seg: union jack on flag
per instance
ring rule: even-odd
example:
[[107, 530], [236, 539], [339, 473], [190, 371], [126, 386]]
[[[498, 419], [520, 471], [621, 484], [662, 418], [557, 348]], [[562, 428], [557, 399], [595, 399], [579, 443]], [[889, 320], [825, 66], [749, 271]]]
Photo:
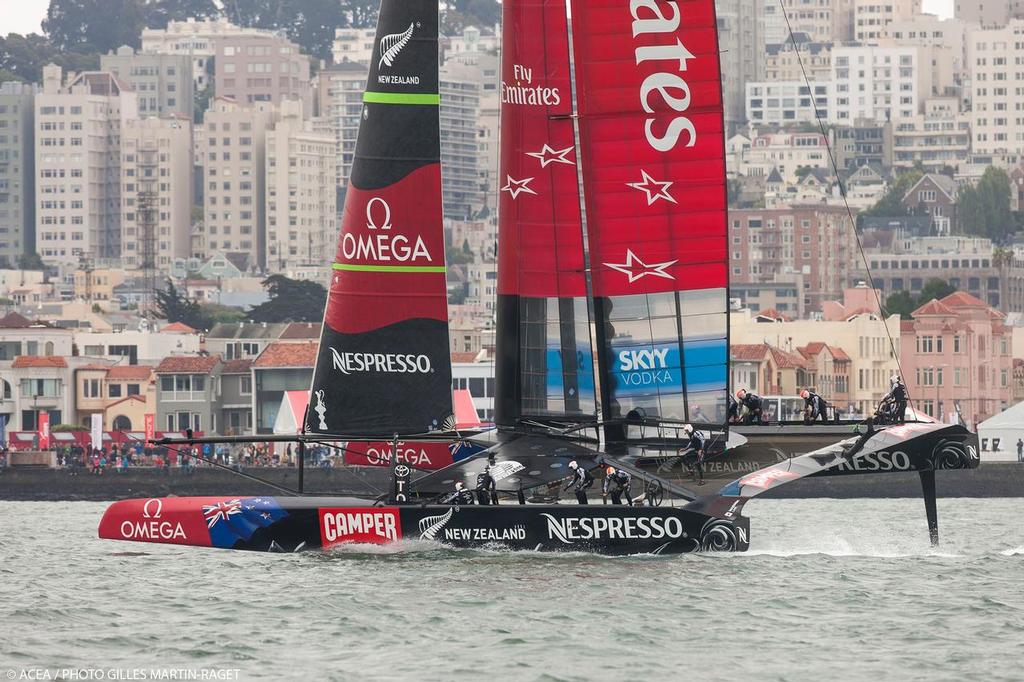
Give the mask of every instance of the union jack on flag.
[[229, 517], [241, 513], [242, 502], [238, 499], [222, 502], [212, 505], [204, 505], [203, 510], [204, 516], [208, 524], [208, 528], [212, 528], [221, 520], [228, 520]]

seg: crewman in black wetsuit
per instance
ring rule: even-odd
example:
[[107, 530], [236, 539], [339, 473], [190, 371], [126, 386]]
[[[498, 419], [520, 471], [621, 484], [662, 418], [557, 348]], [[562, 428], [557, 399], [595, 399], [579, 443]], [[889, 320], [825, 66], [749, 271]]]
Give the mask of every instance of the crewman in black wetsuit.
[[474, 500], [474, 496], [472, 492], [466, 488], [462, 480], [455, 483], [455, 490], [444, 497], [440, 503], [443, 504], [458, 506], [472, 505]]
[[804, 412], [804, 420], [805, 424], [813, 424], [819, 417], [822, 422], [827, 422], [827, 405], [825, 400], [819, 395], [807, 389], [800, 391], [800, 397], [804, 399], [805, 403]]
[[761, 397], [754, 393], [746, 391], [745, 389], [739, 389], [736, 393], [736, 397], [739, 405], [746, 408], [746, 412], [743, 418], [743, 424], [761, 423], [762, 419], [762, 408], [763, 402]]
[[740, 419], [739, 410], [739, 404], [731, 393], [727, 393], [727, 423], [738, 423]]
[[706, 454], [707, 436], [701, 431], [695, 430], [691, 424], [686, 424], [683, 428], [684, 435], [688, 437], [689, 441], [687, 449], [683, 457], [683, 462], [690, 470], [691, 475], [695, 477], [698, 485], [704, 485], [704, 461]]
[[606, 475], [603, 484], [603, 494], [606, 496], [610, 494], [613, 504], [618, 505], [622, 505], [622, 496], [624, 495], [629, 506], [633, 506], [633, 502], [630, 493], [631, 476], [628, 472], [617, 469], [613, 466], [608, 466], [606, 470]]
[[498, 498], [496, 490], [496, 483], [490, 472], [490, 465], [488, 464], [478, 476], [475, 490], [478, 504], [483, 505], [498, 505]]
[[572, 477], [563, 490], [567, 491], [572, 488], [580, 505], [588, 505], [586, 490], [592, 486], [594, 481], [593, 477], [584, 467], [580, 467], [577, 462], [574, 460], [569, 463], [569, 466], [572, 471]]
[[893, 423], [904, 423], [906, 419], [906, 410], [908, 402], [908, 392], [899, 375], [893, 375], [890, 380], [891, 386], [889, 393], [886, 395], [884, 401], [892, 402], [892, 410], [891, 415]]

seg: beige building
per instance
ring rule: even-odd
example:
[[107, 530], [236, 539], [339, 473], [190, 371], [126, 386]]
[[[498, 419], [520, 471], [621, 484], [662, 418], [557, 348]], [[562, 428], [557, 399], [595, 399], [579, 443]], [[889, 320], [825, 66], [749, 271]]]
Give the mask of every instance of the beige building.
[[877, 43], [884, 37], [886, 28], [895, 21], [910, 19], [920, 7], [920, 0], [853, 0], [853, 24], [855, 41], [862, 43]]
[[973, 29], [968, 32], [968, 68], [970, 72], [972, 109], [971, 113], [972, 151], [977, 154], [991, 154], [1003, 152], [1018, 154], [1024, 152], [1024, 73], [1017, 62], [1021, 57], [1015, 57], [1024, 50], [1024, 21], [1015, 19], [1003, 28]]
[[844, 42], [852, 39], [853, 0], [780, 0], [770, 0], [763, 3], [765, 40], [767, 44], [780, 44], [789, 40], [787, 17], [794, 34], [801, 33], [806, 34], [810, 40], [817, 42]]
[[372, 28], [336, 28], [331, 50], [333, 64], [338, 67], [348, 63], [353, 63], [367, 66], [371, 60], [376, 38], [376, 30]]
[[266, 131], [266, 252], [263, 261], [276, 272], [297, 266], [327, 263], [332, 257], [337, 235], [335, 137], [331, 134], [315, 130], [314, 121], [304, 120], [301, 101], [283, 101], [279, 119]]
[[966, 23], [980, 24], [985, 27], [1003, 27], [1012, 19], [1024, 18], [1024, 3], [1020, 0], [955, 0], [954, 11], [956, 18]]
[[97, 269], [95, 270], [77, 270], [72, 274], [73, 280], [73, 293], [75, 298], [86, 302], [111, 301], [114, 296], [114, 289], [126, 281], [126, 272], [122, 269]]
[[312, 92], [310, 76], [310, 58], [300, 53], [299, 46], [283, 37], [269, 32], [236, 32], [222, 36], [217, 41], [217, 50], [214, 62], [214, 86], [217, 97], [231, 98], [242, 104], [277, 104], [286, 99], [301, 99], [306, 113], [312, 113]]
[[925, 113], [901, 120], [892, 126], [892, 162], [895, 167], [910, 168], [920, 163], [929, 172], [939, 171], [945, 166], [957, 167], [969, 158], [971, 137], [970, 113], [960, 113], [958, 98], [936, 98], [925, 103]]
[[349, 61], [321, 70], [318, 76], [318, 115], [330, 124], [335, 140], [336, 177], [339, 187], [347, 187], [351, 172], [363, 106], [362, 99], [368, 76], [368, 66], [357, 61]]
[[0, 82], [0, 267], [13, 267], [22, 253], [35, 251], [34, 154], [34, 113], [33, 100], [36, 90], [35, 86], [16, 82]]
[[121, 46], [117, 51], [100, 56], [100, 70], [114, 74], [137, 94], [139, 116], [167, 116], [179, 114], [192, 120], [194, 107], [194, 88], [189, 57], [184, 55], [136, 53], [131, 47]]
[[912, 117], [922, 112], [924, 100], [932, 94], [933, 88], [930, 53], [928, 48], [913, 46], [891, 46], [855, 45], [834, 48], [832, 57], [833, 89], [833, 101], [829, 108], [832, 123], [848, 124], [861, 118], [882, 123]]
[[136, 118], [136, 95], [114, 76], [108, 73], [88, 72], [78, 75], [63, 86], [61, 67], [49, 65], [44, 68], [43, 90], [35, 99], [35, 139], [37, 250], [45, 262], [52, 264], [74, 264], [86, 253], [94, 258], [118, 258], [121, 254], [121, 137], [126, 121]]
[[860, 414], [871, 414], [877, 404], [889, 389], [889, 379], [897, 370], [898, 364], [891, 350], [890, 336], [898, 352], [900, 340], [900, 318], [895, 314], [884, 320], [875, 314], [866, 312], [853, 315], [847, 320], [836, 321], [804, 320], [763, 322], [748, 310], [740, 310], [730, 313], [730, 343], [735, 345], [750, 344], [766, 344], [791, 352], [818, 342], [826, 342], [830, 347], [842, 349], [850, 359], [849, 378], [849, 400]]
[[[884, 35], [886, 44], [928, 47], [948, 52], [954, 74], [953, 79], [959, 85], [966, 74], [967, 64], [966, 40], [967, 28], [964, 22], [957, 19], [941, 19], [935, 15], [925, 14], [918, 14], [908, 19], [895, 21], [887, 26]], [[943, 64], [933, 64], [933, 68], [945, 65]]]
[[203, 230], [206, 253], [241, 254], [261, 262], [265, 249], [265, 155], [266, 131], [276, 117], [274, 107], [267, 103], [243, 105], [227, 98], [217, 98], [204, 117], [205, 136], [199, 143], [204, 182], [204, 219]]
[[815, 42], [797, 39], [795, 48], [792, 41], [766, 45], [764, 79], [769, 82], [790, 81], [804, 82], [804, 72], [811, 82], [828, 81], [831, 77], [831, 61], [833, 45], [828, 42]]
[[450, 61], [440, 70], [440, 138], [444, 212], [446, 218], [466, 219], [484, 203], [484, 192], [480, 185], [480, 162], [477, 123], [483, 86], [483, 72], [475, 65]]
[[727, 131], [734, 131], [745, 119], [745, 94], [747, 82], [764, 80], [765, 44], [763, 12], [766, 4], [765, 0], [718, 0], [715, 4], [720, 48], [724, 117]]
[[126, 268], [143, 268], [148, 266], [160, 271], [168, 270], [173, 259], [190, 256], [192, 192], [192, 143], [191, 120], [182, 115], [169, 118], [151, 118], [127, 121], [123, 132], [121, 158], [122, 188], [122, 262]]

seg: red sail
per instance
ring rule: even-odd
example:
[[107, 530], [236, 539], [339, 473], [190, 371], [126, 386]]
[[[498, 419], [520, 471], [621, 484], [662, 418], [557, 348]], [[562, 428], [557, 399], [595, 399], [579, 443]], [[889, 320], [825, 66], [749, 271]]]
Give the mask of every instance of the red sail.
[[501, 164], [500, 169], [498, 308], [499, 325], [497, 422], [512, 426], [521, 416], [593, 416], [595, 401], [586, 292], [586, 278], [570, 74], [566, 0], [505, 0], [503, 7], [503, 53], [501, 95]]
[[642, 416], [723, 422], [726, 379], [727, 238], [726, 193], [722, 106], [714, 0], [572, 0], [572, 22], [587, 227], [601, 358], [606, 418], [624, 417], [633, 412]]

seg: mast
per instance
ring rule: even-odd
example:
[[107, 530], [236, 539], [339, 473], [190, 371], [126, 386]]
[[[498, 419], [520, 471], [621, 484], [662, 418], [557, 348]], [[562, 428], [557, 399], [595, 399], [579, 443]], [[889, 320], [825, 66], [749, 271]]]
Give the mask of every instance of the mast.
[[[587, 224], [604, 420], [704, 421], [724, 428], [728, 365], [728, 314], [727, 211], [722, 101], [714, 0], [572, 0], [574, 57]], [[607, 435], [618, 440], [628, 435], [624, 428]]]
[[524, 419], [593, 422], [596, 418], [596, 402], [587, 296], [577, 150], [573, 122], [574, 109], [570, 83], [568, 28], [565, 0], [504, 0], [503, 5], [499, 242], [496, 422], [503, 427], [514, 427]]
[[438, 6], [436, 0], [382, 0], [350, 182], [347, 192], [312, 389], [306, 429], [310, 433], [387, 439], [449, 429], [453, 427], [439, 140], [438, 39]]

